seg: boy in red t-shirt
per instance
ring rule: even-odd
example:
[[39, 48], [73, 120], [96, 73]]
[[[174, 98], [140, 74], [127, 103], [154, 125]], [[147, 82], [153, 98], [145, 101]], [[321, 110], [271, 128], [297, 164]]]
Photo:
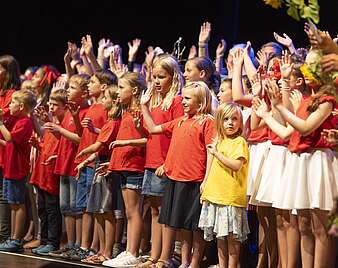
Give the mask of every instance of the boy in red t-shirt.
[[9, 131], [3, 122], [3, 110], [0, 108], [0, 131], [3, 137], [0, 141], [0, 145], [5, 147], [5, 155], [3, 173], [4, 177], [3, 186], [4, 198], [10, 205], [12, 218], [11, 223], [12, 228], [11, 232], [12, 236], [4, 242], [0, 244], [0, 251], [19, 252], [23, 250], [22, 244], [23, 243], [22, 239], [25, 233], [24, 224], [23, 224], [26, 220], [25, 195], [25, 187], [26, 179], [29, 173], [30, 167], [29, 155], [30, 149], [29, 140], [33, 131], [33, 124], [29, 115], [36, 104], [36, 97], [31, 91], [25, 90], [21, 90], [13, 93], [11, 102], [9, 106], [10, 113], [14, 118], [14, 122], [13, 126]]
[[[30, 179], [30, 183], [36, 187], [37, 191], [38, 214], [40, 219], [41, 235], [41, 244], [38, 248], [32, 249], [32, 253], [43, 255], [47, 254], [51, 251], [59, 249], [60, 240], [62, 231], [62, 216], [60, 211], [59, 196], [59, 176], [54, 173], [55, 164], [60, 140], [60, 135], [56, 135], [46, 129], [43, 135], [43, 140], [40, 144], [36, 142], [30, 142], [38, 149], [39, 154]], [[63, 89], [59, 89], [52, 92], [49, 98], [49, 111], [52, 118], [46, 122], [51, 121], [56, 124], [60, 124], [62, 121], [66, 112], [67, 96], [67, 91]], [[46, 113], [39, 117], [44, 121]]]

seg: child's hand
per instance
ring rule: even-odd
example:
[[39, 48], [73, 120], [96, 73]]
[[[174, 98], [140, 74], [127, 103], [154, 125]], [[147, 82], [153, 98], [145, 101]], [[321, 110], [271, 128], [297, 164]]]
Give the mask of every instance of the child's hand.
[[149, 89], [148, 89], [144, 92], [142, 92], [140, 102], [141, 105], [149, 106], [148, 105], [152, 95], [152, 91], [150, 87]]
[[227, 45], [224, 39], [221, 39], [221, 41], [218, 45], [216, 51], [216, 58], [222, 58], [224, 55]]
[[76, 159], [79, 159], [88, 154], [84, 151], [86, 150], [82, 150], [76, 157]]
[[131, 114], [133, 118], [134, 124], [136, 129], [140, 129], [141, 125], [141, 112], [139, 108], [135, 108], [137, 109], [133, 109], [133, 111], [131, 111]]
[[321, 134], [325, 140], [329, 143], [333, 145], [337, 145], [338, 143], [338, 130], [336, 129], [324, 129]]
[[321, 59], [321, 65], [323, 72], [325, 72], [338, 71], [338, 55], [333, 53], [333, 54], [324, 55]]
[[83, 47], [84, 51], [84, 52], [87, 56], [93, 53], [93, 47], [92, 40], [90, 35], [86, 35], [86, 37], [83, 37], [81, 42], [82, 42]]
[[205, 186], [205, 184], [206, 180], [204, 179], [200, 186], [200, 193], [202, 194], [204, 190]]
[[293, 90], [290, 94], [290, 98], [289, 98], [291, 103], [292, 103], [294, 114], [297, 111], [302, 101], [302, 93], [298, 90]]
[[[145, 51], [146, 58], [145, 56], [145, 61], [147, 68], [150, 68], [152, 65], [153, 60], [155, 56], [154, 49], [152, 46], [148, 46], [147, 51], [146, 53]], [[150, 71], [149, 69], [148, 71]]]
[[88, 128], [89, 131], [93, 133], [97, 133], [92, 121], [91, 118], [87, 118], [89, 117], [85, 118], [84, 118], [81, 123], [82, 127], [87, 128]]
[[53, 134], [60, 134], [60, 130], [61, 128], [60, 126], [56, 124], [51, 122], [48, 122], [44, 124], [44, 128], [46, 129]]
[[253, 78], [251, 82], [252, 88], [252, 92], [254, 96], [257, 96], [261, 94], [262, 88], [262, 84], [261, 77], [259, 73], [256, 73]]
[[53, 155], [49, 157], [47, 157], [49, 158], [45, 160], [45, 162], [40, 163], [43, 165], [50, 165], [53, 161], [53, 160], [57, 159], [57, 155]]
[[134, 39], [131, 44], [129, 41], [128, 44], [129, 49], [128, 56], [128, 61], [131, 62], [135, 61], [137, 52], [141, 43], [141, 39]]
[[211, 29], [211, 24], [208, 22], [204, 22], [201, 27], [200, 30], [199, 39], [199, 43], [208, 43], [210, 39]]
[[86, 167], [88, 163], [87, 162], [85, 159], [84, 161], [77, 165], [75, 169], [73, 170], [77, 172], [76, 176], [75, 177], [76, 180], [79, 180], [80, 176], [81, 170]]
[[111, 172], [112, 171], [108, 170], [109, 162], [107, 162], [99, 164], [99, 166], [95, 171], [98, 175], [105, 176], [109, 175]]
[[234, 65], [238, 66], [242, 66], [244, 59], [243, 49], [237, 49], [233, 55], [233, 65], [236, 66]]
[[110, 142], [109, 149], [112, 150], [113, 148], [127, 146], [130, 144], [128, 140], [117, 140], [113, 141], [111, 144]]
[[48, 123], [46, 122], [51, 122], [52, 120], [51, 115], [46, 111], [45, 107], [40, 105], [39, 107], [38, 105], [38, 107], [34, 109], [34, 113], [39, 119], [40, 120], [43, 122]]
[[333, 117], [334, 116], [338, 116], [338, 108], [335, 108], [332, 112]]
[[267, 67], [269, 58], [269, 55], [267, 53], [260, 51], [257, 52], [257, 56], [256, 58], [260, 65], [260, 66]]
[[76, 116], [78, 115], [80, 110], [80, 106], [74, 102], [69, 101], [66, 105], [66, 106], [70, 112], [71, 112], [72, 116]]
[[267, 115], [269, 111], [268, 112], [268, 107], [264, 100], [257, 97], [258, 98], [254, 98], [252, 102], [252, 106], [253, 110], [258, 117], [262, 118], [266, 115]]
[[267, 80], [266, 86], [265, 88], [268, 93], [270, 101], [273, 106], [277, 106], [278, 104], [282, 104], [282, 95], [278, 86], [274, 80]]
[[39, 150], [40, 148], [38, 138], [34, 136], [32, 136], [29, 140], [29, 144], [35, 148]]
[[283, 37], [274, 32], [273, 34], [275, 39], [276, 39], [277, 42], [289, 48], [290, 47], [293, 45], [293, 41], [292, 40], [287, 34], [283, 33]]
[[292, 63], [291, 59], [291, 55], [287, 51], [283, 51], [282, 54], [282, 59], [280, 65], [280, 69], [282, 78], [289, 79], [293, 69], [294, 64]]
[[207, 151], [212, 155], [213, 155], [217, 152], [216, 148], [216, 144], [212, 143], [213, 144], [209, 144], [205, 147], [207, 147]]
[[162, 165], [155, 170], [155, 175], [159, 177], [162, 177], [165, 173], [164, 164]]
[[188, 59], [188, 60], [191, 59], [195, 58], [197, 55], [197, 50], [195, 45], [192, 45], [189, 52]]

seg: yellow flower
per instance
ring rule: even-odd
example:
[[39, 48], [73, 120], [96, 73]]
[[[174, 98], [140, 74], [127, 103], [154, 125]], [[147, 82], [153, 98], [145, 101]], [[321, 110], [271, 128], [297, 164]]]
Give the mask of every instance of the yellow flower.
[[300, 70], [301, 72], [304, 77], [305, 78], [311, 81], [311, 83], [313, 83], [317, 85], [319, 85], [321, 84], [320, 77], [319, 79], [316, 77], [317, 75], [313, 73], [310, 69], [307, 64], [303, 64], [300, 68]]
[[281, 7], [282, 5], [282, 0], [264, 0], [265, 4], [269, 5], [273, 8], [277, 9]]

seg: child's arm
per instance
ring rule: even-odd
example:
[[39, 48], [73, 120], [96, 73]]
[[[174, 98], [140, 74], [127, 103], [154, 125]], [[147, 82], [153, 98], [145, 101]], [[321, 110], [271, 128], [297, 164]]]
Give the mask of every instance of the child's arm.
[[111, 143], [109, 147], [111, 149], [115, 148], [115, 147], [132, 146], [145, 146], [146, 142], [147, 144], [147, 139], [145, 138], [139, 138], [141, 139], [125, 140], [116, 140]]
[[98, 141], [97, 141], [93, 144], [92, 144], [81, 151], [76, 157], [77, 159], [89, 154], [92, 154], [99, 151], [103, 145], [103, 143]]
[[150, 134], [159, 134], [163, 132], [162, 128], [160, 125], [156, 125], [153, 120], [149, 110], [149, 102], [151, 97], [149, 88], [146, 93], [142, 94], [141, 101], [141, 108], [144, 120], [146, 124], [148, 130]]
[[68, 80], [73, 74], [74, 76], [74, 71], [71, 65], [71, 60], [72, 60], [71, 56], [72, 50], [72, 45], [69, 41], [68, 43], [68, 47], [66, 53], [65, 52], [64, 58], [65, 68]]
[[140, 45], [141, 41], [140, 39], [135, 39], [131, 42], [133, 43], [128, 42], [129, 51], [128, 52], [128, 71], [133, 72], [133, 67], [136, 60], [136, 56]]
[[85, 167], [90, 163], [94, 161], [95, 161], [96, 155], [95, 153], [94, 153], [85, 160], [76, 166], [76, 168], [74, 169], [77, 173], [75, 177], [77, 181], [79, 178], [79, 177], [81, 170]]
[[200, 192], [202, 193], [204, 189], [205, 185], [207, 181], [210, 170], [212, 163], [213, 159], [213, 155], [208, 151], [210, 150], [207, 150], [207, 157], [206, 170], [205, 175], [203, 181], [200, 186]]
[[49, 122], [45, 124], [45, 129], [49, 130], [53, 134], [56, 136], [62, 135], [63, 136], [67, 139], [76, 144], [79, 144], [80, 142], [80, 137], [76, 134], [65, 129], [58, 125], [54, 123]]
[[241, 157], [237, 159], [234, 159], [224, 156], [222, 153], [218, 152], [215, 144], [210, 144], [206, 146], [208, 147], [207, 148], [209, 152], [209, 153], [222, 163], [223, 165], [232, 170], [235, 172], [238, 172], [242, 167], [245, 160], [245, 159]]
[[244, 67], [247, 75], [250, 81], [253, 79], [257, 72], [257, 70], [252, 61], [250, 57], [251, 46], [251, 42], [249, 41], [248, 41], [246, 47], [245, 46], [243, 53], [244, 51]]
[[0, 145], [1, 147], [5, 147], [7, 143], [6, 142], [5, 140], [0, 139]]
[[274, 32], [274, 37], [278, 43], [279, 43], [287, 47], [292, 55], [296, 53], [296, 50], [293, 44], [293, 42], [292, 40], [287, 34], [283, 33], [283, 37]]
[[82, 136], [83, 130], [83, 128], [80, 121], [79, 116], [80, 106], [77, 104], [73, 102], [68, 102], [67, 105], [66, 105], [70, 112], [73, 118], [74, 123], [76, 128], [76, 131], [79, 137]]
[[6, 143], [7, 142], [8, 142], [12, 140], [12, 137], [10, 131], [8, 131], [8, 130], [4, 124], [3, 119], [3, 111], [4, 110], [0, 109], [0, 131]]
[[210, 39], [211, 28], [211, 24], [208, 22], [204, 22], [201, 27], [199, 37], [198, 47], [199, 45], [198, 56], [200, 57], [204, 57], [209, 58], [208, 45], [208, 43]]
[[90, 35], [85, 35], [87, 36], [82, 38], [82, 43], [84, 47], [84, 51], [86, 56], [89, 60], [91, 64], [93, 70], [96, 71], [101, 71], [102, 69], [99, 63], [98, 63], [96, 58], [93, 52], [93, 46], [92, 42], [91, 37]]
[[224, 39], [221, 39], [221, 41], [218, 46], [216, 50], [216, 56], [215, 63], [216, 71], [220, 74], [223, 68], [223, 59], [226, 48], [226, 43]]

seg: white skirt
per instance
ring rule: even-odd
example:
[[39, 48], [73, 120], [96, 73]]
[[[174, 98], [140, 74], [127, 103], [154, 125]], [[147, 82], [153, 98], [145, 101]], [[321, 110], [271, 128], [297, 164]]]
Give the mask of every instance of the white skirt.
[[319, 149], [308, 152], [300, 153], [300, 154], [288, 152], [286, 158], [286, 165], [282, 177], [279, 191], [275, 191], [276, 196], [273, 203], [273, 207], [284, 209], [312, 209], [331, 210], [333, 207], [334, 197], [337, 196], [338, 190], [338, 162], [332, 150], [328, 149]]
[[272, 206], [275, 195], [279, 190], [282, 174], [285, 167], [286, 155], [288, 151], [287, 147], [280, 145], [275, 145], [271, 144], [269, 152], [266, 159], [265, 159], [261, 174], [261, 176], [256, 178], [253, 193], [250, 200], [250, 204], [262, 206]]
[[211, 203], [207, 202], [203, 202], [199, 223], [198, 227], [204, 231], [204, 239], [207, 241], [212, 241], [215, 234], [217, 239], [225, 239], [231, 232], [235, 240], [242, 242], [246, 240], [247, 236], [250, 232], [247, 218], [246, 209], [241, 207], [229, 206], [224, 206]]
[[256, 178], [260, 176], [261, 175], [261, 171], [265, 160], [268, 154], [271, 143], [270, 141], [265, 141], [265, 142], [250, 144], [249, 147], [250, 154], [249, 163], [249, 169], [247, 183], [247, 195], [250, 196], [252, 195]]

